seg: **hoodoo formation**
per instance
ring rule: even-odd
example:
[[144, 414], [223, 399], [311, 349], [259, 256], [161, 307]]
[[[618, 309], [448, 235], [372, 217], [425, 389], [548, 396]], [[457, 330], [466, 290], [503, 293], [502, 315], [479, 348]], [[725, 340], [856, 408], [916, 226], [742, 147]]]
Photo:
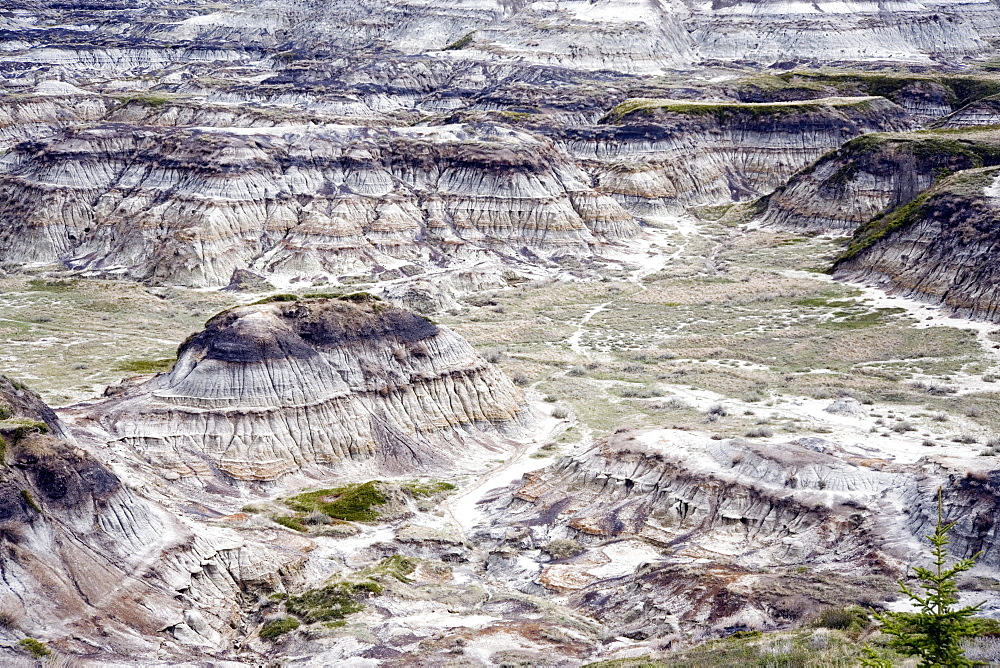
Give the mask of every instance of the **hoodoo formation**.
[[933, 532], [947, 535], [945, 566], [960, 563], [951, 610], [974, 618], [931, 644], [978, 665], [1000, 665], [1000, 384], [1000, 50], [999, 0], [792, 3], [775, 0], [598, 0], [441, 2], [437, 0], [155, 0], [106, 2], [5, 0], [0, 14], [0, 665], [475, 666], [641, 667], [917, 665], [911, 628], [892, 625], [900, 612], [937, 625], [898, 586], [919, 592]]
[[273, 481], [290, 472], [323, 465], [333, 469], [365, 470], [370, 475], [424, 474], [452, 470], [464, 463], [503, 453], [502, 434], [520, 432], [527, 419], [521, 391], [454, 333], [422, 317], [361, 294], [342, 299], [330, 298], [271, 302], [234, 308], [212, 318], [203, 330], [181, 345], [173, 370], [122, 391], [120, 395], [92, 410], [112, 438], [158, 468], [182, 476], [212, 476], [219, 473], [237, 480]]

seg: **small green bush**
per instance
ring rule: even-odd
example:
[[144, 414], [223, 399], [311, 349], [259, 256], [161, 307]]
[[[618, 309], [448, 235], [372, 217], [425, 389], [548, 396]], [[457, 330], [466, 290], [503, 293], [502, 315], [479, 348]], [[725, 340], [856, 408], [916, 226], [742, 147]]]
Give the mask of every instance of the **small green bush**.
[[866, 629], [870, 622], [870, 613], [859, 606], [845, 606], [843, 607], [833, 607], [823, 610], [813, 621], [813, 626], [823, 628], [850, 631], [860, 631]]
[[21, 648], [28, 652], [38, 659], [52, 654], [51, 650], [42, 642], [30, 637], [21, 640], [17, 643]]
[[296, 518], [289, 516], [281, 516], [273, 518], [276, 523], [299, 532], [307, 532], [307, 527]]
[[285, 618], [268, 623], [260, 631], [259, 636], [263, 639], [272, 640], [286, 633], [299, 628], [300, 624], [299, 620], [293, 617], [285, 617]]
[[557, 539], [551, 541], [541, 549], [552, 557], [555, 560], [567, 559], [577, 555], [583, 552], [584, 548], [576, 541], [568, 539]]
[[364, 596], [382, 594], [383, 588], [377, 583], [369, 580], [359, 583], [342, 581], [329, 584], [323, 587], [311, 590], [300, 596], [289, 596], [286, 601], [287, 610], [308, 623], [337, 620], [342, 619], [349, 615], [363, 610], [365, 606], [359, 599]]

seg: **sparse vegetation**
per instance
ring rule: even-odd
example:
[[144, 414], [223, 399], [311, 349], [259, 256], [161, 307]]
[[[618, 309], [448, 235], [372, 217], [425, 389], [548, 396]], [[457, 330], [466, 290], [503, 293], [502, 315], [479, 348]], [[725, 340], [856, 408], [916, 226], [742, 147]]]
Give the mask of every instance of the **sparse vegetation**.
[[[982, 628], [974, 617], [984, 603], [956, 608], [959, 599], [956, 577], [972, 568], [980, 553], [956, 562], [946, 569], [948, 534], [955, 523], [945, 523], [941, 490], [938, 491], [938, 516], [934, 533], [927, 537], [932, 546], [932, 569], [917, 566], [914, 570], [920, 591], [900, 581], [900, 591], [909, 599], [918, 612], [888, 612], [878, 616], [884, 634], [893, 636], [888, 645], [903, 655], [918, 657], [920, 668], [932, 668], [936, 666], [960, 668], [977, 664], [966, 658], [962, 640], [979, 634]], [[883, 666], [886, 662], [870, 655], [862, 664], [868, 666]]]
[[372, 595], [380, 595], [384, 587], [373, 581], [367, 580], [359, 583], [343, 581], [334, 582], [323, 587], [311, 590], [299, 596], [288, 596], [285, 602], [287, 610], [307, 623], [339, 620], [364, 609], [363, 599]]
[[375, 507], [385, 504], [388, 499], [379, 488], [380, 483], [375, 480], [364, 483], [303, 493], [287, 499], [285, 503], [291, 508], [302, 513], [319, 511], [334, 519], [346, 521], [363, 522], [371, 522], [379, 519], [379, 514]]
[[293, 617], [286, 617], [281, 619], [270, 622], [263, 626], [259, 634], [262, 639], [273, 640], [284, 634], [294, 630], [300, 627], [300, 621]]
[[583, 552], [584, 548], [576, 541], [569, 539], [557, 539], [551, 541], [542, 548], [542, 551], [550, 555], [551, 558], [555, 560], [567, 559], [575, 556]]
[[17, 642], [19, 647], [36, 658], [42, 658], [51, 655], [52, 651], [46, 646], [46, 644], [34, 638], [28, 637]]
[[176, 361], [176, 358], [163, 358], [165, 359], [145, 360], [134, 360], [122, 363], [117, 367], [119, 370], [139, 374], [146, 374], [170, 371]]

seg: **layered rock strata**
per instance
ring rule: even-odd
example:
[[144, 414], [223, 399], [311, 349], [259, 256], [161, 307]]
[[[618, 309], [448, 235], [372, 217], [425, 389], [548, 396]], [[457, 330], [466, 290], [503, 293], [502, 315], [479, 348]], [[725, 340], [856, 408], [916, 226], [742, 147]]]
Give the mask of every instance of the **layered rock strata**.
[[548, 141], [518, 131], [491, 125], [382, 130], [340, 126], [281, 128], [242, 131], [213, 129], [155, 130], [108, 125], [72, 131], [51, 142], [20, 144], [0, 161], [0, 260], [23, 262], [62, 262], [73, 268], [150, 282], [202, 286], [227, 286], [235, 269], [247, 269], [282, 280], [308, 280], [411, 263], [427, 265], [492, 254], [515, 255], [525, 248], [549, 256], [586, 253], [594, 246], [637, 233], [637, 223], [619, 205], [590, 188], [587, 177]]
[[757, 205], [763, 208], [760, 219], [765, 224], [813, 232], [849, 235], [875, 217], [909, 202], [943, 176], [962, 170], [997, 164], [1000, 160], [1000, 132], [985, 130], [980, 132], [931, 134], [873, 135], [855, 139], [795, 176], [786, 184]]
[[567, 150], [590, 171], [599, 189], [641, 212], [665, 205], [670, 207], [726, 203], [765, 194], [782, 184], [793, 173], [852, 138], [868, 132], [906, 129], [913, 125], [901, 108], [881, 97], [833, 98], [787, 103], [737, 103], [635, 99], [621, 103], [604, 118], [602, 125], [569, 130], [563, 140]]
[[0, 628], [0, 647], [11, 647], [26, 636], [48, 642], [53, 650], [80, 655], [184, 657], [194, 648], [218, 651], [231, 647], [243, 614], [244, 596], [256, 590], [282, 588], [278, 572], [294, 562], [289, 555], [204, 531], [197, 536], [175, 516], [138, 495], [116, 472], [73, 443], [57, 438], [62, 429], [49, 409], [28, 392], [0, 377], [0, 401], [7, 418], [0, 420], [0, 590], [0, 608], [5, 616]]
[[[825, 606], [858, 603], [877, 605], [895, 594], [895, 582], [912, 556], [920, 535], [928, 533], [937, 485], [944, 485], [948, 504], [970, 509], [971, 517], [961, 516], [953, 551], [963, 557], [984, 549], [983, 563], [998, 564], [995, 517], [988, 514], [998, 501], [991, 477], [966, 477], [964, 468], [953, 470], [944, 462], [921, 462], [922, 466], [900, 466], [816, 437], [775, 445], [741, 440], [719, 441], [691, 433], [662, 430], [619, 434], [534, 473], [485, 502], [490, 523], [478, 535], [485, 545], [494, 544], [488, 571], [531, 592], [541, 588], [570, 596], [570, 606], [600, 617], [615, 634], [640, 639], [677, 636], [691, 630], [725, 633], [727, 629], [779, 627], [793, 624]], [[509, 555], [536, 555], [541, 549], [537, 571]], [[555, 548], [561, 542], [578, 548]]]
[[113, 438], [171, 476], [222, 476], [235, 480], [274, 480], [292, 471], [322, 467], [325, 472], [349, 472], [361, 465], [366, 475], [451, 470], [503, 449], [503, 433], [515, 433], [527, 418], [521, 393], [497, 368], [483, 361], [463, 339], [419, 316], [381, 302], [321, 298], [307, 301], [276, 302], [235, 308], [211, 319], [204, 330], [181, 345], [174, 369], [91, 409]]
[[962, 172], [946, 179], [908, 204], [870, 222], [855, 234], [847, 251], [834, 267], [835, 278], [875, 285], [887, 291], [940, 304], [965, 317], [1000, 321], [1000, 275], [995, 256], [1000, 238], [997, 231], [1000, 218], [1000, 170], [994, 167]]

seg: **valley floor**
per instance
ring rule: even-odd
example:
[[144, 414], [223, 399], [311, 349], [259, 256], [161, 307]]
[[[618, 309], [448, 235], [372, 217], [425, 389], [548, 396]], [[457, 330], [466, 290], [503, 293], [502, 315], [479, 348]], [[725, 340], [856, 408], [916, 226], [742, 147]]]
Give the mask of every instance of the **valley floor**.
[[[563, 665], [666, 651], [664, 647], [606, 635], [601, 623], [564, 605], [578, 588], [600, 579], [620, 577], [668, 556], [664, 547], [635, 540], [603, 547], [604, 562], [567, 567], [558, 586], [505, 587], [504, 577], [490, 575], [490, 554], [477, 547], [473, 535], [489, 530], [481, 502], [524, 475], [620, 430], [645, 429], [642, 441], [678, 446], [735, 437], [776, 444], [809, 437], [837, 444], [843, 455], [888, 465], [912, 463], [929, 454], [966, 461], [969, 470], [995, 466], [1000, 450], [1000, 327], [949, 317], [934, 307], [833, 280], [825, 273], [843, 241], [680, 215], [650, 219], [641, 239], [608, 251], [599, 281], [562, 268], [508, 288], [464, 295], [457, 306], [435, 319], [461, 334], [525, 389], [536, 418], [534, 432], [484, 472], [447, 481], [459, 487], [405, 518], [365, 528], [356, 536], [313, 535], [304, 580], [318, 584], [333, 574], [363, 573], [390, 558], [392, 540], [430, 546], [434, 564], [390, 583], [392, 595], [337, 627], [317, 632], [327, 643], [313, 661], [345, 660], [373, 637], [400, 639], [398, 652], [382, 658], [404, 662], [411, 652], [460, 654], [471, 660], [528, 661], [541, 645], [555, 643]], [[31, 384], [50, 404], [65, 406], [94, 397], [124, 376], [168, 369], [178, 343], [217, 310], [257, 297], [90, 280], [41, 268], [0, 278], [0, 336], [4, 341], [0, 356], [8, 375]], [[252, 509], [237, 519], [209, 521], [255, 536], [275, 529]], [[786, 654], [823, 642], [836, 649], [852, 642], [838, 631], [817, 641], [788, 635]], [[722, 661], [732, 647], [720, 647], [717, 659], [675, 656], [672, 665], [742, 665], [749, 655], [736, 654], [732, 664]], [[306, 639], [293, 639], [281, 650], [295, 665], [317, 651]], [[538, 580], [541, 564], [520, 556], [518, 581]], [[257, 639], [244, 648], [248, 656], [267, 656], [270, 644]], [[256, 512], [277, 500], [262, 499]], [[219, 507], [220, 516], [238, 509]]]

